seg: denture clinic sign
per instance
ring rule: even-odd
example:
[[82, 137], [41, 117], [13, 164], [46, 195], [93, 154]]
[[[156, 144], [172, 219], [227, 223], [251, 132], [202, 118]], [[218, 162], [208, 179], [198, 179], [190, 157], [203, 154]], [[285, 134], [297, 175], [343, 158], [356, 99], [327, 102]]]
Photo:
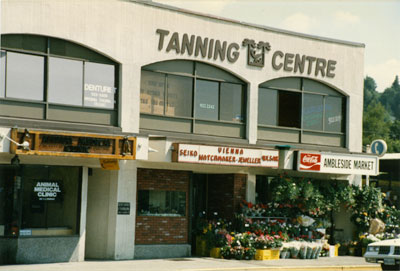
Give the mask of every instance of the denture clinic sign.
[[277, 168], [279, 163], [279, 150], [273, 150], [251, 149], [237, 147], [217, 146], [183, 144], [173, 143], [174, 149], [172, 156], [172, 162], [193, 163], [203, 164], [222, 165], [257, 167], [266, 167]]
[[369, 155], [340, 154], [330, 153], [320, 153], [306, 152], [300, 151], [298, 155], [298, 171], [317, 172], [321, 173], [344, 174], [349, 174], [370, 175], [375, 176], [379, 174], [379, 162], [378, 157]]

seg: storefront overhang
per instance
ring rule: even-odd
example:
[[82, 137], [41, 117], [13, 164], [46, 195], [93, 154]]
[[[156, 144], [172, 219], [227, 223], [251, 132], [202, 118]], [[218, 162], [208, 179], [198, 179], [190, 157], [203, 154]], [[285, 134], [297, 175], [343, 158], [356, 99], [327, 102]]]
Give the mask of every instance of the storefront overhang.
[[67, 157], [110, 159], [134, 160], [136, 152], [136, 138], [128, 136], [115, 136], [98, 134], [76, 133], [68, 133], [48, 131], [35, 131], [24, 129], [13, 128], [11, 131], [11, 139], [19, 144], [10, 144], [10, 153], [20, 155], [60, 156]]

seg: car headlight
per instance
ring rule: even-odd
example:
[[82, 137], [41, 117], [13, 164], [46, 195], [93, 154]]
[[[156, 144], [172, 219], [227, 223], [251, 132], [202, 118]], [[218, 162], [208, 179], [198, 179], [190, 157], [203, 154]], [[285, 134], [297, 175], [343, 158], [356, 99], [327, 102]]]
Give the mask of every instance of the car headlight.
[[379, 250], [379, 246], [368, 246], [367, 248], [367, 252], [378, 252]]

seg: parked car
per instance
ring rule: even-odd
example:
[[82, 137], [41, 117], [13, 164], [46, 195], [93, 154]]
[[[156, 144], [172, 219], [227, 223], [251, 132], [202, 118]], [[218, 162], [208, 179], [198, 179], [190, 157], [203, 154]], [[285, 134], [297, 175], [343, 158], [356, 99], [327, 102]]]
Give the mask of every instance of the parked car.
[[400, 270], [400, 239], [392, 239], [390, 240], [386, 240], [372, 243], [368, 245], [366, 253], [364, 255], [365, 261], [372, 263], [381, 263], [382, 269], [385, 270]]

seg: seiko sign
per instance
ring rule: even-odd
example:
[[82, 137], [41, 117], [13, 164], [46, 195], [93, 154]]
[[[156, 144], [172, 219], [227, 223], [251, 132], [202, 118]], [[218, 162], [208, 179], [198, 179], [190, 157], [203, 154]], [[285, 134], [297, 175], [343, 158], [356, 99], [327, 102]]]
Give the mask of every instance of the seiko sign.
[[292, 73], [303, 75], [312, 75], [318, 77], [323, 77], [334, 78], [337, 61], [313, 56], [290, 52], [286, 52], [279, 50], [274, 50], [269, 42], [263, 41], [256, 41], [252, 39], [244, 39], [241, 43], [224, 41], [216, 39], [186, 34], [180, 34], [177, 32], [170, 33], [170, 31], [162, 29], [157, 29], [155, 34], [159, 35], [158, 48], [159, 52], [165, 50], [166, 53], [174, 53], [182, 55], [187, 55], [197, 57], [204, 59], [226, 61], [234, 63], [239, 59], [242, 47], [246, 48], [247, 52], [247, 65], [263, 68], [267, 62], [267, 54], [272, 51], [270, 62], [271, 68], [277, 71], [281, 70]]
[[172, 162], [189, 163], [220, 165], [256, 167], [266, 167], [277, 168], [279, 164], [279, 151], [275, 150], [255, 149], [242, 148], [238, 147], [215, 146], [201, 145], [185, 144], [173, 143], [174, 149], [172, 153]]
[[313, 153], [300, 151], [298, 157], [298, 170], [303, 171], [324, 173], [343, 174], [375, 175], [379, 175], [378, 160], [377, 156], [365, 155], [341, 154], [327, 153]]

